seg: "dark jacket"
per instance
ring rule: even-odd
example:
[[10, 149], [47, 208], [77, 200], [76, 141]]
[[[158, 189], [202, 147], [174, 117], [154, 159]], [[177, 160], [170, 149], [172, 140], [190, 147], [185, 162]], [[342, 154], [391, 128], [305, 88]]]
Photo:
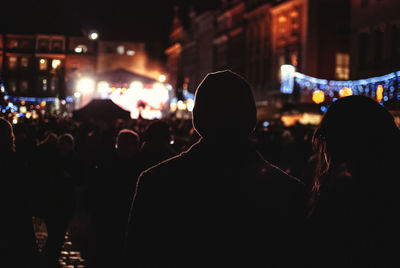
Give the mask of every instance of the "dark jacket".
[[298, 248], [302, 225], [305, 217], [305, 196], [303, 184], [298, 180], [265, 161], [248, 143], [230, 143], [218, 144], [203, 140], [193, 145], [189, 150], [142, 173], [139, 179], [138, 187], [132, 207], [128, 229], [126, 252], [127, 267], [229, 267], [238, 265], [242, 267], [285, 267], [299, 262]]

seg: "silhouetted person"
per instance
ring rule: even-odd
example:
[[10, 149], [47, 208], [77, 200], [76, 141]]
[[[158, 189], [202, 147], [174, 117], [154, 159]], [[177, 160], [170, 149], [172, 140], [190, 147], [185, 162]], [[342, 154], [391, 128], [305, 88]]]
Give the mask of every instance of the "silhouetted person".
[[264, 160], [247, 139], [256, 124], [256, 106], [250, 86], [242, 77], [230, 71], [222, 71], [208, 74], [199, 86], [196, 92], [193, 114], [193, 125], [202, 138], [187, 151], [146, 171], [141, 174], [131, 212], [128, 233], [126, 257], [127, 267], [286, 267], [291, 261], [298, 263], [297, 249], [298, 245], [297, 237], [301, 232], [303, 222], [305, 218], [305, 203], [304, 188], [302, 183]]
[[398, 256], [399, 248], [399, 184], [400, 177], [398, 167], [400, 160], [400, 133], [391, 114], [374, 100], [363, 96], [350, 96], [338, 100], [330, 106], [314, 136], [314, 143], [318, 157], [316, 163], [317, 167], [312, 199], [312, 205], [313, 213], [310, 219], [313, 246], [310, 250], [312, 254], [309, 267], [400, 267], [400, 262]]
[[34, 165], [35, 173], [35, 179], [37, 182], [37, 195], [38, 201], [36, 205], [37, 216], [44, 219], [46, 224], [48, 235], [47, 241], [44, 249], [45, 263], [46, 267], [59, 267], [58, 261], [61, 252], [65, 234], [69, 225], [75, 207], [76, 197], [75, 186], [79, 175], [78, 160], [74, 152], [74, 139], [72, 135], [68, 134], [64, 134], [59, 137], [53, 133], [49, 133], [43, 142], [39, 144], [36, 152]]
[[176, 155], [176, 153], [170, 143], [171, 141], [171, 132], [169, 124], [160, 120], [155, 120], [149, 124], [144, 133], [144, 141], [141, 147], [140, 152], [140, 159], [142, 167], [142, 171], [165, 160]]
[[134, 193], [135, 193], [137, 180], [141, 171], [138, 157], [140, 141], [139, 135], [135, 132], [129, 129], [121, 129], [116, 137], [115, 150], [109, 161], [99, 168], [98, 173], [92, 189], [94, 200], [92, 213], [94, 237], [95, 254], [95, 258], [93, 262], [94, 267], [119, 267], [118, 264], [122, 257], [122, 252], [126, 230], [128, 216]]
[[13, 129], [11, 124], [6, 120], [0, 117], [0, 153], [1, 181], [0, 192], [0, 211], [1, 215], [0, 226], [0, 267], [39, 267], [39, 263], [38, 254], [32, 222], [31, 199], [30, 186], [28, 180], [29, 174], [25, 173], [23, 165], [19, 165], [19, 161], [15, 158], [15, 149]]

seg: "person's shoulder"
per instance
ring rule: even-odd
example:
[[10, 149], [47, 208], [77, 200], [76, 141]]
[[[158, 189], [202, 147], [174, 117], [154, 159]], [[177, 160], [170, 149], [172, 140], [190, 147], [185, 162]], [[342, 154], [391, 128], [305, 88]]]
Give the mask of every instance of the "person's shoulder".
[[284, 186], [303, 187], [304, 187], [304, 183], [302, 181], [295, 177], [287, 173], [278, 167], [263, 159], [261, 155], [259, 155], [258, 160], [257, 162], [256, 160], [256, 170], [258, 177], [262, 177], [262, 180], [277, 184]]
[[185, 160], [186, 152], [179, 154], [165, 160], [141, 172], [140, 176], [139, 176], [141, 179], [151, 177], [167, 177], [171, 178], [169, 175], [175, 172], [181, 172], [185, 167], [185, 163], [184, 165]]

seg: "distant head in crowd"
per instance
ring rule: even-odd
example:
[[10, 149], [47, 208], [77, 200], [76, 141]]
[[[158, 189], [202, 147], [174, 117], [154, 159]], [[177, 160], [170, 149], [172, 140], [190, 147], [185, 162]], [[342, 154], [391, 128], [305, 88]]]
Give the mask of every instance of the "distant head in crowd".
[[58, 146], [61, 153], [68, 154], [74, 152], [75, 143], [74, 138], [71, 134], [66, 133], [66, 134], [61, 135], [58, 139]]
[[241, 76], [229, 70], [209, 73], [203, 80], [198, 87], [195, 94], [195, 103], [193, 111], [193, 124], [197, 132], [204, 138], [213, 138], [224, 139], [225, 137], [246, 138], [254, 129], [257, 119], [255, 100], [249, 83]]
[[119, 131], [119, 132], [116, 139], [116, 144], [115, 146], [118, 154], [123, 157], [132, 157], [138, 154], [140, 141], [139, 136], [137, 133], [132, 130], [128, 129], [123, 129]]
[[160, 120], [156, 120], [156, 121], [151, 122], [149, 126], [146, 129], [144, 133], [144, 141], [149, 144], [162, 145], [169, 145], [172, 137], [171, 128], [169, 124], [165, 122]]
[[15, 151], [15, 139], [12, 126], [10, 122], [5, 119], [0, 117], [0, 152], [5, 153], [10, 153]]
[[380, 174], [375, 179], [382, 178], [381, 183], [385, 177], [388, 182], [393, 174], [393, 170], [400, 161], [398, 151], [400, 148], [400, 133], [395, 123], [392, 115], [383, 107], [371, 98], [363, 96], [349, 96], [338, 100], [329, 107], [313, 137], [313, 141], [315, 149], [319, 156], [316, 178], [313, 189], [317, 192], [323, 183], [320, 179], [333, 167], [338, 165], [344, 163], [354, 177], [363, 178], [360, 183], [372, 185], [375, 182], [368, 182], [373, 175]]

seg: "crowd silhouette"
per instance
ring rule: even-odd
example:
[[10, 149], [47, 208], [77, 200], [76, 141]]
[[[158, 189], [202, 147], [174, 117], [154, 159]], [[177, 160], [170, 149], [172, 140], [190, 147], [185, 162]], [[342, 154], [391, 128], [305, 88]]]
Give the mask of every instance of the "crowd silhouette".
[[[21, 118], [18, 124], [12, 126], [7, 117], [0, 118], [1, 211], [0, 236], [1, 267], [62, 267], [60, 257], [67, 231], [75, 249], [80, 251], [88, 267], [400, 267], [397, 256], [399, 248], [399, 173], [396, 168], [400, 160], [400, 133], [391, 114], [377, 102], [365, 96], [351, 96], [338, 99], [329, 108], [318, 126], [296, 124], [288, 128], [278, 121], [264, 125], [257, 120], [256, 106], [251, 88], [246, 79], [231, 71], [227, 70], [208, 74], [197, 87], [192, 119], [165, 118], [161, 120], [119, 119], [113, 122], [76, 121], [71, 118], [46, 115], [36, 119]], [[47, 239], [44, 248], [39, 250], [32, 217], [43, 219], [47, 229]]]

